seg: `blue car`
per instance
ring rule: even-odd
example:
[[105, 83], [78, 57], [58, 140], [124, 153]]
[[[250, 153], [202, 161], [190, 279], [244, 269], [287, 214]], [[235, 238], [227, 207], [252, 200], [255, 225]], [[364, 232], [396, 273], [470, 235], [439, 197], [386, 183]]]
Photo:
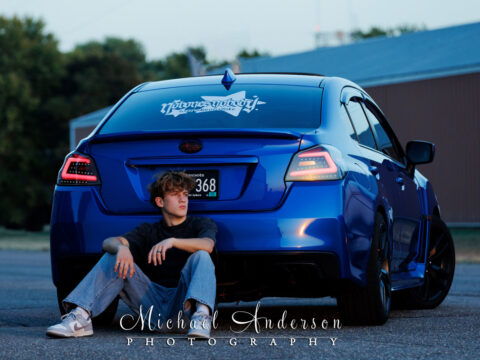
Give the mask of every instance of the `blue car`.
[[[150, 203], [147, 187], [159, 173], [169, 170], [184, 170], [196, 180], [196, 186], [190, 195], [189, 214], [212, 217], [218, 227], [216, 250], [217, 301], [253, 300], [268, 296], [311, 297], [335, 296], [344, 324], [383, 324], [388, 319], [392, 302], [408, 308], [433, 308], [439, 305], [448, 293], [454, 273], [455, 256], [452, 238], [440, 215], [440, 208], [431, 184], [415, 167], [433, 161], [435, 149], [433, 143], [412, 140], [403, 149], [381, 110], [361, 87], [345, 79], [305, 74], [235, 74], [229, 69], [224, 75], [178, 79], [141, 84], [125, 95], [112, 109], [91, 134], [66, 156], [56, 183], [51, 221], [51, 255], [53, 279], [60, 300], [67, 295], [101, 257], [103, 239], [125, 233], [141, 223], [158, 221], [159, 213]], [[108, 322], [115, 314], [118, 299], [99, 317]]]

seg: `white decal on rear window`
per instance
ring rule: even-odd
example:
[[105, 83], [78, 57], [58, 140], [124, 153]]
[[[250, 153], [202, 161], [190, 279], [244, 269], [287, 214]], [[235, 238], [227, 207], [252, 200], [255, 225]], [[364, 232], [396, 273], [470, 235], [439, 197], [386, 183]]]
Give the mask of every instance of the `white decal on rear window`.
[[162, 104], [161, 114], [176, 116], [193, 112], [198, 113], [218, 111], [223, 111], [233, 116], [237, 117], [242, 110], [249, 113], [259, 105], [267, 104], [259, 100], [258, 96], [255, 96], [251, 99], [246, 98], [246, 91], [241, 91], [228, 96], [200, 96], [205, 101], [191, 101], [187, 102], [180, 100], [175, 100], [171, 102]]

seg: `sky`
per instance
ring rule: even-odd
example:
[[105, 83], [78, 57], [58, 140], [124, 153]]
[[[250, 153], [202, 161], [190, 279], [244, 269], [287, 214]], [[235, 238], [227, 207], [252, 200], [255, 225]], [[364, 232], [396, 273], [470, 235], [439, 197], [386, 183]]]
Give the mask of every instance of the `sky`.
[[427, 30], [480, 21], [480, 0], [394, 0], [247, 0], [239, 1], [217, 0], [179, 0], [175, 1], [154, 0], [0, 0], [0, 15], [10, 17], [15, 15], [41, 18], [45, 21], [47, 31], [54, 34], [62, 51], [69, 51], [76, 45], [92, 40], [102, 40], [109, 35], [126, 39], [131, 37], [143, 44], [148, 60], [162, 58], [175, 51], [183, 51], [189, 46], [204, 46], [209, 60], [232, 60], [241, 49], [251, 50], [256, 49], [274, 56], [312, 50], [315, 46], [314, 35], [316, 31], [331, 33], [342, 31], [347, 33], [354, 29], [367, 30], [373, 26], [389, 28], [405, 24], [426, 26]]

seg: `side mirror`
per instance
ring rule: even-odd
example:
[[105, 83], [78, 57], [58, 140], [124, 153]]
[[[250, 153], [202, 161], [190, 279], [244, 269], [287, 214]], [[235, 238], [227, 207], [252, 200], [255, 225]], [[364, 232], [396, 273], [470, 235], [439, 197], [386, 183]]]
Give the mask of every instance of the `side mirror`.
[[435, 150], [435, 144], [425, 141], [408, 141], [406, 148], [406, 155], [409, 162], [415, 165], [418, 164], [423, 164], [432, 162], [434, 158]]

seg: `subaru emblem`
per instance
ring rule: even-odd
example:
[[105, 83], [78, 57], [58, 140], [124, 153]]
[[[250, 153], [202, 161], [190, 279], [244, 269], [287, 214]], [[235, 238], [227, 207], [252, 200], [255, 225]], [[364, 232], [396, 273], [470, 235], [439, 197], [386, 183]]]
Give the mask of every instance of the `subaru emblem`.
[[188, 141], [184, 141], [180, 144], [179, 148], [182, 152], [190, 154], [199, 152], [202, 148], [202, 144], [200, 141], [196, 140], [186, 140]]

